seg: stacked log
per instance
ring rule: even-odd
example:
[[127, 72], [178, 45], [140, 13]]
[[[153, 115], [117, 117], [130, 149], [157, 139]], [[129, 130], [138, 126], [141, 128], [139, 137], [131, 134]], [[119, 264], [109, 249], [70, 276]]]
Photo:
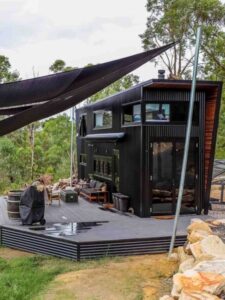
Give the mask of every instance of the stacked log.
[[[168, 190], [158, 189], [153, 189], [153, 202], [162, 203], [166, 203], [171, 202], [172, 204], [173, 198], [173, 194], [172, 192]], [[194, 189], [184, 189], [182, 200], [182, 206], [189, 207], [193, 207], [194, 205], [194, 200], [195, 198], [194, 193]], [[175, 195], [177, 198], [179, 190], [180, 189], [176, 189], [175, 191]]]

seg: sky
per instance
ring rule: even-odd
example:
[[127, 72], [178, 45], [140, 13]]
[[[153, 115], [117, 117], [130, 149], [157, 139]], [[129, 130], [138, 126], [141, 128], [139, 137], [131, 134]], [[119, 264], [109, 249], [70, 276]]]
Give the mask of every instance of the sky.
[[[143, 51], [139, 34], [143, 33], [146, 27], [147, 16], [147, 12], [145, 7], [147, 0], [63, 0], [0, 0], [0, 54], [8, 57], [12, 66], [12, 70], [17, 69], [23, 79], [50, 74], [49, 67], [56, 59], [63, 59], [68, 66], [81, 67], [90, 63], [96, 64], [112, 60], [134, 54]], [[153, 63], [147, 63], [146, 65], [138, 69], [134, 73], [140, 76], [141, 81], [157, 77], [157, 69]]]

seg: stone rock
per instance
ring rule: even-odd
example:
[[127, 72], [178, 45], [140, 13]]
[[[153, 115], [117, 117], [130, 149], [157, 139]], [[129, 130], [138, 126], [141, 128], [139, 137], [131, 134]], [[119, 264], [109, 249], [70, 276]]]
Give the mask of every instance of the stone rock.
[[225, 259], [219, 259], [217, 260], [203, 261], [198, 263], [193, 269], [194, 271], [199, 272], [212, 272], [214, 273], [223, 275], [225, 278]]
[[172, 253], [172, 254], [168, 256], [168, 260], [170, 261], [174, 261], [178, 262], [179, 261], [179, 257], [177, 253]]
[[185, 246], [183, 247], [186, 254], [190, 256], [191, 254], [192, 256], [192, 253], [190, 248], [190, 244], [191, 243], [187, 242], [183, 245]]
[[205, 222], [201, 220], [200, 221], [196, 221], [192, 223], [188, 226], [187, 230], [189, 234], [193, 231], [200, 231], [198, 230], [204, 231], [210, 234], [212, 234], [212, 231], [209, 225]]
[[[179, 273], [175, 274], [173, 278], [173, 288], [171, 294], [174, 297], [179, 297], [182, 291], [184, 292], [189, 291], [195, 292], [195, 291], [203, 293], [204, 292], [214, 295], [218, 295], [222, 293], [221, 292], [225, 290], [225, 276], [222, 274], [211, 271], [205, 271], [205, 269], [209, 268], [209, 264], [208, 267], [204, 269], [203, 266], [199, 266], [193, 269], [184, 272], [183, 274]], [[199, 271], [197, 270], [201, 269], [204, 271]]]
[[207, 231], [201, 230], [192, 230], [190, 234], [189, 234], [187, 238], [188, 240], [191, 244], [202, 240], [210, 234], [212, 234]]
[[205, 292], [201, 292], [195, 291], [197, 292], [189, 291], [183, 291], [180, 296], [179, 299], [180, 300], [217, 300], [222, 299], [218, 297]]
[[218, 225], [225, 224], [225, 219], [219, 219], [211, 221], [211, 224], [218, 226]]
[[166, 295], [162, 297], [161, 296], [159, 300], [174, 300], [174, 298], [168, 295]]
[[183, 273], [188, 270], [193, 268], [195, 263], [195, 260], [193, 256], [190, 256], [190, 257], [181, 263], [179, 267], [179, 272], [182, 273]]
[[179, 247], [178, 246], [177, 251], [178, 258], [180, 262], [181, 263], [187, 260], [190, 256], [185, 252], [184, 247]]
[[225, 258], [225, 245], [221, 239], [217, 236], [213, 235], [209, 235], [209, 236], [202, 240], [198, 242], [189, 245], [192, 253], [196, 260], [197, 259], [201, 259], [202, 256], [205, 256], [215, 258]]

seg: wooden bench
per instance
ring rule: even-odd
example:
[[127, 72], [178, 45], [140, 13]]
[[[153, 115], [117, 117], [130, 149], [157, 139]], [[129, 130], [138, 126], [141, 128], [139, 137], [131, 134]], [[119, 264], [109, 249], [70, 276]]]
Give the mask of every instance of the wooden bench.
[[88, 199], [90, 202], [93, 201], [104, 201], [102, 202], [106, 203], [108, 199], [108, 192], [106, 191], [97, 190], [93, 188], [85, 188], [80, 191], [80, 196], [84, 196], [83, 197]]

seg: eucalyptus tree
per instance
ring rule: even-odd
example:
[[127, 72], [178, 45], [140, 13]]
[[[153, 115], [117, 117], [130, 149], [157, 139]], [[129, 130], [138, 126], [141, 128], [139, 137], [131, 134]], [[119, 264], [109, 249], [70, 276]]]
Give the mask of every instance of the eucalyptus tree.
[[146, 28], [143, 34], [140, 35], [144, 49], [148, 49], [172, 42], [178, 42], [175, 46], [164, 54], [160, 56], [160, 59], [156, 61], [165, 67], [169, 73], [169, 78], [181, 79], [190, 77], [190, 72], [193, 62], [194, 53], [193, 48], [195, 41], [196, 28], [200, 25], [202, 26], [201, 68], [203, 78], [205, 75], [205, 67], [208, 61], [213, 60], [214, 63], [224, 69], [224, 61], [215, 50], [217, 44], [225, 44], [224, 28], [225, 18], [225, 5], [219, 0], [160, 0], [147, 0], [146, 8], [149, 14], [147, 20]]

